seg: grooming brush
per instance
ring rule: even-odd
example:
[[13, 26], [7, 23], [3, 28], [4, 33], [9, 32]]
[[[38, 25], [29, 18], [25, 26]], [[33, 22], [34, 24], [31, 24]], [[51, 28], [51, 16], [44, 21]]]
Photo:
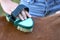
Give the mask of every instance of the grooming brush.
[[17, 29], [23, 32], [32, 32], [34, 24], [34, 22], [32, 18], [28, 18], [25, 20], [21, 20], [18, 18], [15, 17], [23, 10], [23, 8], [27, 11], [29, 11], [27, 7], [24, 5], [18, 5], [18, 7], [13, 11], [11, 15], [8, 15], [7, 13], [6, 18], [8, 22], [12, 22], [16, 27]]

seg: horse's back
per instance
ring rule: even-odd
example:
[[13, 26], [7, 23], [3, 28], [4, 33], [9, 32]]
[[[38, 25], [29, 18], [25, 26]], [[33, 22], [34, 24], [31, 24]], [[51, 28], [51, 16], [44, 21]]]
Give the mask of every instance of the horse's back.
[[0, 40], [60, 40], [60, 23], [59, 19], [60, 21], [60, 16], [47, 17], [43, 18], [33, 18], [34, 22], [35, 22], [33, 32], [29, 33], [25, 33], [18, 31], [14, 25], [13, 24], [6, 21], [5, 17], [1, 16], [3, 17], [0, 17]]

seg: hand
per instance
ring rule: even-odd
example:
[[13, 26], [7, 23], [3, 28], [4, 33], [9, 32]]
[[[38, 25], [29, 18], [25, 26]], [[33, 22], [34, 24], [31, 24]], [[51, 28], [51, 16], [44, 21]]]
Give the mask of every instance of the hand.
[[19, 17], [22, 21], [23, 20], [27, 19], [27, 17], [31, 17], [31, 16], [27, 11], [23, 10], [22, 11], [19, 15]]
[[[3, 1], [3, 0], [1, 1], [1, 5], [3, 9], [7, 14], [11, 15], [11, 12], [15, 10], [15, 8], [19, 5], [17, 3], [10, 1], [12, 0], [5, 1], [7, 0]], [[23, 10], [22, 11], [18, 16], [21, 20], [27, 19], [27, 17], [31, 17], [31, 16], [27, 11]]]

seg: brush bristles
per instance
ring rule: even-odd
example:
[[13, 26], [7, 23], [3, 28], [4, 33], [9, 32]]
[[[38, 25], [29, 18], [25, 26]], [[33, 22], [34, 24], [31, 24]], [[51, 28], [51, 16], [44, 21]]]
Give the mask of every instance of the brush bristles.
[[9, 22], [10, 21], [8, 17], [6, 15], [6, 20]]
[[17, 29], [23, 32], [32, 32], [33, 28], [29, 29], [23, 28], [19, 26], [18, 25]]

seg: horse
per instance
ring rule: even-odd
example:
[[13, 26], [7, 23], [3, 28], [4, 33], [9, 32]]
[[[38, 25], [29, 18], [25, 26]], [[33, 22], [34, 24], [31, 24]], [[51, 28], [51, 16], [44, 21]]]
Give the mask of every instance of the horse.
[[34, 24], [33, 31], [29, 33], [25, 33], [18, 30], [16, 28], [11, 22], [7, 22], [5, 16], [0, 16], [0, 40], [60, 40], [60, 14], [56, 14], [56, 15], [49, 16], [41, 18], [39, 17], [32, 17], [33, 21], [34, 19]]

